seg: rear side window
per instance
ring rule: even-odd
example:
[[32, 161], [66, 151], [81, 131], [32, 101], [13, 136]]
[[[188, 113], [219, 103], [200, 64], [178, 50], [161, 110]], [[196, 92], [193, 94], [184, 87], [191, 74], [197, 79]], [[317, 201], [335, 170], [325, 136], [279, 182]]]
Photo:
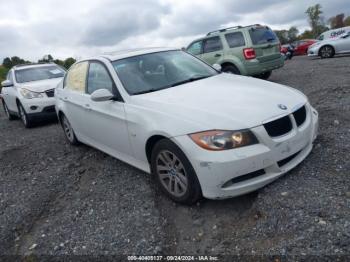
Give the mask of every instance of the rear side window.
[[76, 91], [81, 93], [85, 93], [86, 78], [87, 76], [88, 62], [80, 62], [71, 67], [72, 68], [68, 71], [67, 76], [65, 81], [65, 85], [64, 87], [70, 90]]
[[101, 63], [95, 62], [91, 62], [89, 67], [89, 71], [87, 87], [87, 93], [90, 94], [99, 89], [108, 89], [112, 94], [113, 92], [113, 82], [107, 70]]
[[215, 37], [214, 37], [203, 40], [203, 53], [216, 52], [214, 51], [222, 50], [222, 44], [219, 36]]
[[197, 41], [190, 45], [187, 49], [188, 52], [194, 55], [198, 55], [202, 53], [202, 41]]
[[273, 42], [277, 42], [278, 40], [277, 36], [276, 35], [270, 28], [266, 27], [259, 27], [255, 28], [251, 28], [249, 31], [250, 36], [253, 44], [256, 45], [268, 43]]
[[226, 40], [230, 48], [241, 47], [241, 46], [245, 46], [245, 42], [244, 37], [242, 33], [243, 32], [233, 32], [235, 33], [230, 33], [225, 35]]

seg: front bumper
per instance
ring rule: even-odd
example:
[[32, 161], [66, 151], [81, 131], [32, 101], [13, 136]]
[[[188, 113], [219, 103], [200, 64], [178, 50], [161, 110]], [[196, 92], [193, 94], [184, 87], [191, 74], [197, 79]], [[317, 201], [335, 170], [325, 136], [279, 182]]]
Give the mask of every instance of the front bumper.
[[36, 98], [34, 99], [23, 99], [22, 98], [21, 103], [25, 110], [29, 118], [33, 119], [35, 118], [36, 119], [41, 118], [39, 119], [51, 118], [56, 116], [55, 107], [55, 98]]
[[260, 143], [255, 145], [224, 151], [208, 151], [203, 149], [198, 146], [187, 136], [176, 137], [172, 139], [178, 144], [188, 157], [195, 170], [202, 189], [203, 196], [210, 199], [219, 199], [232, 197], [248, 193], [267, 185], [293, 168], [303, 161], [312, 150], [313, 142], [317, 135], [318, 125], [318, 114], [311, 106], [307, 105], [307, 117], [304, 123], [298, 128], [294, 121], [292, 131], [287, 134], [277, 138], [271, 138], [262, 125], [251, 129], [257, 137]]
[[307, 54], [309, 57], [313, 57], [318, 56], [319, 52], [319, 47], [312, 47], [314, 48], [309, 48]]

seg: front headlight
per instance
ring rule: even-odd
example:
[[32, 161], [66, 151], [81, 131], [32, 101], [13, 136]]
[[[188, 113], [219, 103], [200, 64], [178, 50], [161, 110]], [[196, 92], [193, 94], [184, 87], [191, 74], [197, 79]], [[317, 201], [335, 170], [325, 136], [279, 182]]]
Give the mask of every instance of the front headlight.
[[256, 137], [252, 132], [248, 130], [231, 131], [215, 130], [212, 131], [207, 131], [198, 133], [190, 134], [190, 137], [196, 144], [205, 149], [215, 151], [227, 150], [259, 143]]
[[23, 97], [27, 99], [40, 98], [44, 97], [43, 96], [42, 94], [37, 92], [33, 92], [27, 89], [23, 88], [19, 90], [21, 91], [20, 92]]

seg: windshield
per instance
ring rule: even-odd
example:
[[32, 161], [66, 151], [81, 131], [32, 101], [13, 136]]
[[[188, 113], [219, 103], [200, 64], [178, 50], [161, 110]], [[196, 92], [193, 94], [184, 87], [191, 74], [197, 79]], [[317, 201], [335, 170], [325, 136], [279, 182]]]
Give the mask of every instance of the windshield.
[[162, 52], [148, 54], [126, 58], [112, 62], [114, 68], [129, 95], [134, 95], [157, 91], [163, 89], [172, 87], [189, 82], [213, 76], [218, 74], [217, 71], [200, 60], [185, 52], [181, 51], [166, 51]]
[[64, 76], [64, 70], [57, 66], [53, 65], [49, 66], [45, 66], [35, 67], [23, 69], [17, 69], [15, 72], [16, 79], [17, 83], [21, 83], [28, 82], [43, 80], [62, 77]]
[[278, 41], [278, 39], [276, 35], [270, 28], [266, 27], [257, 27], [255, 28], [251, 28], [249, 31], [252, 41], [254, 45], [269, 43]]

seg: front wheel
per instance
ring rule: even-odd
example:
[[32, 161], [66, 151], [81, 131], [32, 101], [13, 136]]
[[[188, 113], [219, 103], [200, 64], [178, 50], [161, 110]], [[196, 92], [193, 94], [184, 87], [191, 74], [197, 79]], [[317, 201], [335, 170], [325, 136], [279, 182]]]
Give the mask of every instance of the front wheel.
[[323, 46], [320, 50], [320, 54], [321, 58], [332, 58], [334, 56], [335, 52], [333, 47], [326, 45], [328, 46]]
[[198, 201], [202, 197], [201, 188], [196, 173], [188, 159], [179, 147], [171, 141], [167, 139], [163, 139], [156, 144], [152, 152], [151, 163], [151, 170], [158, 184], [163, 192], [170, 198], [176, 202], [189, 205]]
[[30, 119], [25, 111], [25, 110], [21, 103], [19, 101], [18, 106], [18, 110], [20, 118], [22, 122], [26, 128], [30, 128], [32, 126], [32, 122], [31, 119]]
[[6, 116], [8, 119], [9, 120], [14, 120], [15, 118], [10, 112], [4, 100], [1, 102], [3, 102], [3, 106]]

